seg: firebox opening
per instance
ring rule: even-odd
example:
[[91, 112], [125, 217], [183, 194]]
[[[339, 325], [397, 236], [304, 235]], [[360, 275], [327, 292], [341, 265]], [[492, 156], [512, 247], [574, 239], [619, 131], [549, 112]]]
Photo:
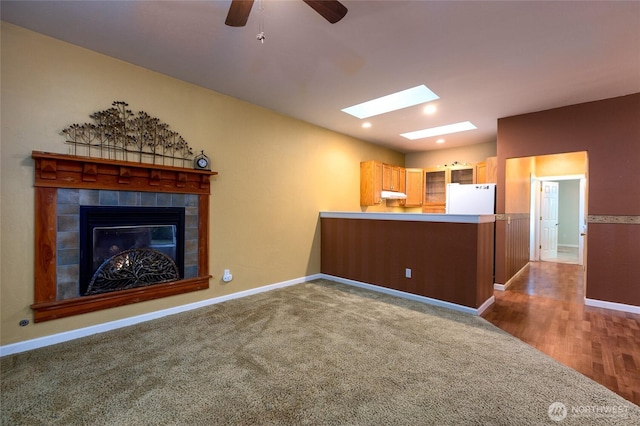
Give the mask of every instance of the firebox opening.
[[[96, 289], [88, 287], [101, 265], [113, 257], [128, 250], [144, 249], [161, 253], [171, 259], [178, 268], [179, 277], [184, 277], [184, 250], [185, 216], [184, 208], [176, 207], [166, 207], [80, 206], [80, 272], [79, 277], [80, 295], [95, 294]], [[132, 288], [130, 284], [122, 288], [111, 286], [103, 292], [127, 288]], [[141, 282], [140, 286], [149, 285], [149, 282]], [[149, 257], [151, 263], [154, 257]]]

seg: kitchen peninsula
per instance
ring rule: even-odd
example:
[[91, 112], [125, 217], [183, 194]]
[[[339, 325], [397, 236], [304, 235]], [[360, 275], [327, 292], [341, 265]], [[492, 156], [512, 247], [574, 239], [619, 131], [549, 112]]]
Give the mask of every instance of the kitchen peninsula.
[[479, 314], [493, 302], [494, 228], [496, 215], [467, 215], [400, 213], [333, 212], [321, 212], [321, 273], [355, 284], [369, 284], [396, 291], [405, 296], [418, 296], [417, 299], [475, 314]]

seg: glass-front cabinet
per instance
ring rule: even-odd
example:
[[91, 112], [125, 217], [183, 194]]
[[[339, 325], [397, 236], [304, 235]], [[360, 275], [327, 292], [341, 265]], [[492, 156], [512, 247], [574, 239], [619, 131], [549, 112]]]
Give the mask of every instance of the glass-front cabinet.
[[471, 184], [475, 183], [475, 165], [466, 164], [464, 165], [443, 166], [424, 169], [424, 197], [422, 209], [423, 213], [445, 213], [446, 209], [446, 185], [450, 183]]
[[475, 166], [453, 166], [449, 168], [450, 176], [450, 183], [469, 184], [476, 183], [475, 178]]
[[424, 169], [425, 182], [424, 189], [423, 213], [444, 213], [445, 211], [447, 173], [447, 169], [443, 167], [439, 167], [433, 168]]

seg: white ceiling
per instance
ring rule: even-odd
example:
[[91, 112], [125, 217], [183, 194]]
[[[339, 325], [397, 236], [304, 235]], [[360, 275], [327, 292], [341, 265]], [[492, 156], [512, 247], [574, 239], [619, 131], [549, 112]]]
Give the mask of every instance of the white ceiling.
[[[246, 27], [234, 28], [223, 25], [231, 0], [205, 1], [2, 1], [0, 11], [2, 20], [301, 119], [314, 124], [404, 152], [412, 152], [496, 141], [497, 118], [640, 92], [640, 1], [623, 2], [481, 1], [342, 1], [349, 11], [343, 20], [331, 25], [300, 0], [256, 0]], [[363, 129], [361, 120], [341, 112], [342, 108], [424, 83], [439, 96], [436, 115], [424, 115], [420, 106], [371, 118], [372, 128]], [[400, 133], [469, 120], [479, 129], [446, 136], [446, 144], [435, 145], [436, 137], [414, 141], [405, 140]], [[263, 45], [256, 39], [262, 24], [266, 39]]]

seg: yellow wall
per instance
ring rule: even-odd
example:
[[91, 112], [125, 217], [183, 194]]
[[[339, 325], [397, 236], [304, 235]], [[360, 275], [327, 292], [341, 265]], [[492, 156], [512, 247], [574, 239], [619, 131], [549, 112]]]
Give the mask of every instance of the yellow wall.
[[587, 152], [577, 152], [530, 157], [515, 158], [506, 160], [506, 174], [505, 184], [506, 186], [505, 213], [528, 213], [530, 208], [531, 174], [539, 178], [544, 177], [574, 175], [587, 175]]
[[[371, 159], [402, 165], [405, 158], [402, 154], [320, 128], [226, 96], [2, 22], [1, 76], [2, 94], [1, 100], [0, 271], [1, 345], [35, 338], [315, 274], [320, 272], [319, 210], [342, 210], [359, 211], [359, 162]], [[125, 100], [133, 111], [142, 110], [168, 124], [171, 129], [181, 134], [195, 151], [204, 150], [211, 157], [213, 169], [220, 173], [212, 181], [210, 213], [210, 271], [214, 276], [207, 290], [42, 323], [19, 327], [20, 319], [32, 320], [34, 243], [33, 162], [30, 157], [32, 150], [66, 153], [67, 149], [60, 131], [71, 124], [88, 122], [91, 113], [109, 108], [114, 100]], [[234, 276], [232, 283], [223, 284], [220, 279], [224, 269], [230, 269]]]
[[535, 157], [535, 173], [537, 177], [559, 176], [566, 175], [586, 175], [586, 161], [587, 153], [583, 151], [581, 152], [576, 152], [538, 156]]
[[506, 177], [505, 181], [506, 187], [505, 213], [530, 213], [531, 173], [535, 172], [535, 159], [531, 157], [522, 158], [508, 159], [506, 162]]

